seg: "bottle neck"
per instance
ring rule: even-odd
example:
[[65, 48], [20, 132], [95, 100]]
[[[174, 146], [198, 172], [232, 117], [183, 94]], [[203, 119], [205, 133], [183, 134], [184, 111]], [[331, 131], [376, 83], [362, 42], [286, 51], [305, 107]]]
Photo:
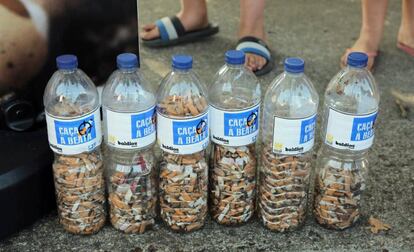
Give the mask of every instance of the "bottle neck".
[[296, 77], [294, 78], [301, 77], [304, 75], [304, 72], [299, 72], [297, 73], [285, 71], [285, 73], [287, 76]]
[[235, 69], [240, 69], [244, 68], [244, 64], [236, 64], [226, 63], [226, 65], [228, 68]]
[[64, 74], [72, 74], [76, 72], [77, 70], [77, 68], [73, 69], [60, 69], [58, 70]]
[[118, 70], [122, 73], [132, 73], [138, 71], [138, 68], [121, 68]]
[[358, 72], [365, 71], [366, 71], [366, 67], [362, 68], [361, 67], [357, 67], [349, 65], [347, 65], [348, 70], [355, 71], [360, 71]]
[[172, 66], [172, 71], [176, 73], [182, 74], [186, 74], [190, 73], [192, 69], [191, 68], [189, 69], [184, 69], [173, 67]]

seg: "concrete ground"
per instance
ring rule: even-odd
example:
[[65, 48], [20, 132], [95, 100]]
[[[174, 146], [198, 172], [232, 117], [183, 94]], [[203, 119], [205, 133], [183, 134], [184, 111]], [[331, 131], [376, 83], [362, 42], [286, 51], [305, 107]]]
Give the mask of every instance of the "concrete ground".
[[[141, 235], [124, 235], [108, 225], [95, 236], [76, 236], [66, 233], [57, 222], [56, 214], [52, 214], [14, 236], [0, 242], [0, 251], [159, 251], [234, 251], [238, 250], [255, 251], [289, 251], [312, 250], [339, 251], [414, 251], [414, 117], [411, 113], [407, 119], [403, 119], [390, 94], [391, 87], [414, 92], [414, 58], [408, 56], [396, 48], [396, 40], [400, 19], [400, 1], [390, 1], [381, 53], [375, 74], [381, 93], [380, 117], [377, 126], [375, 145], [370, 154], [371, 168], [367, 191], [365, 195], [364, 218], [357, 226], [342, 232], [330, 231], [317, 225], [310, 214], [305, 225], [301, 230], [285, 234], [274, 233], [267, 230], [256, 220], [243, 226], [234, 228], [222, 227], [210, 220], [202, 230], [189, 234], [177, 234], [170, 231], [161, 224], [156, 225], [155, 230]], [[261, 79], [264, 91], [275, 76], [282, 71], [282, 61], [287, 56], [300, 56], [307, 61], [306, 72], [313, 81], [321, 96], [326, 85], [339, 69], [339, 59], [345, 48], [349, 47], [358, 35], [360, 23], [360, 1], [350, 0], [299, 0], [291, 1], [274, 0], [267, 1], [266, 14], [266, 28], [270, 45], [276, 56], [277, 67], [272, 73]], [[219, 22], [221, 31], [217, 36], [202, 42], [171, 48], [155, 50], [141, 47], [141, 56], [143, 60], [143, 68], [150, 80], [157, 85], [169, 68], [171, 54], [186, 53], [195, 56], [195, 68], [203, 81], [209, 84], [211, 77], [223, 62], [223, 52], [235, 46], [238, 23], [238, 0], [209, 0], [209, 14], [211, 21]], [[178, 11], [178, 1], [152, 0], [141, 0], [141, 24], [146, 23]], [[367, 228], [367, 219], [372, 214], [393, 227], [386, 233], [374, 235]]]

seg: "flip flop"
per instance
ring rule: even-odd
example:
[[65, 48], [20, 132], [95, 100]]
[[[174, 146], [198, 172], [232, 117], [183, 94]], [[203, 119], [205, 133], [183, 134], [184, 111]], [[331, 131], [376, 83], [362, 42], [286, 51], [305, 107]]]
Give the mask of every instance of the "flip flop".
[[401, 42], [398, 42], [397, 45], [397, 47], [409, 55], [413, 57], [414, 57], [414, 48], [411, 47]]
[[271, 51], [264, 41], [258, 38], [251, 36], [247, 36], [240, 39], [236, 48], [236, 50], [240, 50], [244, 52], [245, 53], [249, 53], [257, 55], [265, 58], [267, 62], [266, 63], [260, 70], [254, 71], [255, 76], [260, 76], [264, 75], [268, 73], [273, 69], [274, 65], [274, 59], [273, 59]]
[[[375, 52], [365, 52], [363, 53], [367, 54], [368, 58], [373, 60], [374, 64], [373, 62], [372, 68], [367, 70], [371, 70], [369, 71], [373, 72], [376, 64], [376, 58], [378, 58], [380, 53], [381, 52], [377, 51]], [[347, 48], [345, 54], [345, 58], [344, 56], [341, 60], [341, 66], [342, 68], [346, 66], [346, 60], [348, 55], [352, 52], [356, 52], [357, 51], [350, 48]], [[345, 63], [344, 61], [345, 59]]]
[[185, 31], [185, 29], [178, 17], [173, 16], [171, 17], [165, 17], [160, 19], [155, 22], [155, 24], [158, 28], [160, 33], [160, 37], [155, 39], [148, 40], [142, 39], [143, 45], [150, 47], [163, 47], [186, 43], [191, 42], [214, 35], [214, 34], [218, 33], [219, 29], [218, 25], [209, 23], [207, 27], [193, 31]]

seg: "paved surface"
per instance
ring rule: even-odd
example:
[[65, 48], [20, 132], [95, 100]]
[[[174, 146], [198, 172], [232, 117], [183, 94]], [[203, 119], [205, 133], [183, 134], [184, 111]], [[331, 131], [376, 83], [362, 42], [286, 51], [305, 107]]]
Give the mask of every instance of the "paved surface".
[[[146, 251], [165, 250], [174, 251], [273, 250], [299, 251], [303, 250], [350, 251], [414, 251], [414, 117], [412, 111], [408, 119], [402, 119], [389, 91], [393, 87], [414, 92], [414, 58], [410, 58], [395, 47], [400, 15], [400, 1], [391, 1], [386, 23], [385, 36], [381, 47], [382, 53], [375, 75], [381, 90], [381, 106], [375, 146], [370, 154], [371, 168], [368, 191], [365, 195], [364, 218], [358, 226], [342, 232], [329, 231], [318, 226], [310, 215], [305, 226], [301, 230], [286, 234], [279, 234], [268, 231], [256, 220], [242, 227], [232, 228], [221, 227], [209, 220], [203, 230], [186, 235], [173, 233], [160, 224], [154, 230], [143, 235], [125, 235], [115, 230], [108, 225], [96, 235], [87, 237], [67, 234], [58, 224], [55, 213], [45, 218], [18, 234], [0, 242], [0, 251], [132, 251]], [[358, 33], [360, 22], [359, 1], [343, 0], [302, 0], [290, 1], [275, 0], [267, 2], [266, 17], [268, 35], [271, 46], [276, 53], [277, 70], [262, 79], [263, 89], [280, 72], [282, 59], [288, 56], [299, 55], [307, 61], [306, 72], [313, 81], [321, 95], [330, 78], [339, 70], [339, 58], [344, 49], [352, 44]], [[175, 53], [188, 53], [195, 56], [195, 66], [202, 79], [207, 82], [222, 63], [223, 53], [228, 49], [234, 47], [238, 22], [238, 0], [227, 1], [209, 0], [210, 20], [220, 23], [221, 32], [216, 37], [199, 43], [167, 49], [157, 50], [142, 49], [145, 70], [150, 80], [157, 86], [163, 74], [168, 70], [170, 56]], [[142, 0], [141, 18], [144, 23], [177, 11], [176, 1], [152, 0]], [[367, 219], [369, 215], [374, 215], [392, 226], [392, 230], [385, 234], [373, 235], [367, 229]]]

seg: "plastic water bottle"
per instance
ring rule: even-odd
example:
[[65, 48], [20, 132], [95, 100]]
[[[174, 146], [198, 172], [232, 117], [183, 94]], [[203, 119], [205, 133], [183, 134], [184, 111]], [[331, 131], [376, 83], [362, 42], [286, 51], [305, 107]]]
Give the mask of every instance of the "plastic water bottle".
[[146, 81], [138, 67], [138, 57], [134, 54], [127, 53], [117, 56], [118, 69], [109, 77], [102, 94], [102, 102], [104, 119], [105, 161], [110, 210], [110, 221], [115, 228], [126, 233], [143, 233], [154, 224], [156, 213], [155, 208], [157, 199], [156, 176], [156, 163], [152, 148], [156, 140], [156, 115], [155, 110], [156, 100], [154, 88]]
[[206, 160], [206, 149], [209, 143], [209, 106], [207, 100], [206, 89], [192, 70], [192, 56], [177, 55], [172, 57], [172, 71], [162, 80], [157, 97], [157, 126], [158, 142], [162, 151], [162, 160], [160, 168], [160, 195], [161, 217], [170, 228], [176, 231], [188, 232], [201, 228], [204, 224], [207, 211], [208, 179], [208, 168]]
[[367, 154], [374, 141], [374, 127], [377, 115], [379, 103], [379, 94], [374, 78], [366, 68], [368, 57], [365, 53], [354, 52], [348, 55], [348, 66], [339, 72], [331, 81], [326, 89], [323, 116], [323, 128], [322, 133], [323, 145], [318, 156], [318, 173], [316, 179], [314, 213], [317, 221], [326, 227], [334, 229], [344, 229], [353, 225], [359, 218], [361, 214], [361, 194], [366, 186], [366, 178], [368, 166]]
[[64, 55], [57, 58], [57, 66], [59, 70], [55, 72], [47, 85], [44, 95], [44, 102], [50, 148], [56, 153], [53, 167], [59, 218], [60, 222], [67, 231], [78, 234], [91, 234], [97, 232], [104, 225], [106, 216], [104, 207], [105, 197], [103, 171], [103, 165], [100, 148], [102, 138], [99, 99], [97, 90], [93, 83], [84, 72], [77, 68], [78, 64], [76, 56], [70, 55]]
[[316, 122], [319, 99], [318, 95], [311, 81], [304, 73], [305, 62], [299, 58], [287, 58], [284, 63], [285, 71], [274, 79], [265, 95], [262, 133], [263, 145], [259, 186], [259, 212], [260, 218], [266, 227], [274, 231], [283, 232], [295, 229], [304, 223], [307, 207], [311, 170], [311, 166]]
[[244, 66], [245, 54], [241, 51], [234, 50], [226, 52], [225, 57], [226, 63], [217, 73], [209, 90], [211, 129], [211, 137], [213, 144], [211, 173], [211, 192], [212, 216], [220, 224], [232, 225], [245, 223], [254, 215], [256, 196], [256, 172], [257, 162], [255, 145], [259, 131], [259, 125], [261, 97], [260, 85], [255, 75]]

